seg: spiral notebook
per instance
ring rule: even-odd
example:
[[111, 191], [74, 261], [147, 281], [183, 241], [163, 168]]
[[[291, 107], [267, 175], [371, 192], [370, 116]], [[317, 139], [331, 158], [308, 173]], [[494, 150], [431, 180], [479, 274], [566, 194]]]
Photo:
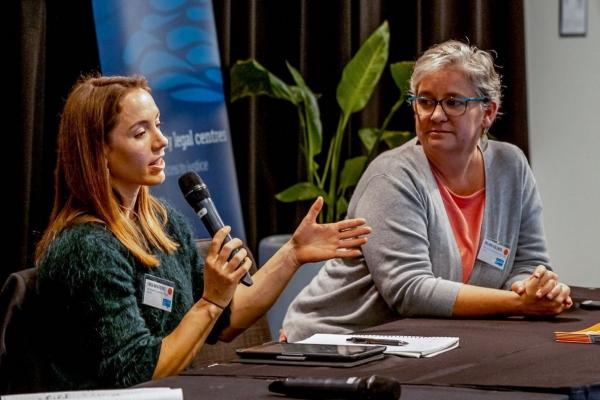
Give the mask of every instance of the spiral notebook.
[[423, 336], [378, 335], [368, 334], [315, 334], [308, 338], [298, 342], [299, 343], [326, 344], [344, 345], [351, 344], [352, 337], [361, 340], [361, 345], [377, 346], [382, 343], [368, 343], [369, 339], [388, 341], [397, 341], [401, 345], [386, 345], [385, 354], [398, 355], [398, 356], [418, 358], [423, 357], [432, 357], [458, 347], [459, 343], [459, 337]]

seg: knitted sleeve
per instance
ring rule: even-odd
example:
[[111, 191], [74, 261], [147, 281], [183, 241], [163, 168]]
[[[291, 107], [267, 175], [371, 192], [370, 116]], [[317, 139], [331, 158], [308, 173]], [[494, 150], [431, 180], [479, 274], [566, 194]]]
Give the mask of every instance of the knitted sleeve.
[[512, 270], [504, 285], [504, 289], [510, 289], [514, 282], [528, 278], [534, 271], [538, 265], [543, 265], [552, 270], [544, 232], [542, 211], [543, 211], [542, 201], [536, 186], [535, 178], [524, 154], [516, 146], [512, 146], [514, 157], [513, 165], [517, 165], [521, 180], [519, 183], [520, 187], [520, 199], [521, 215], [519, 227], [517, 228], [518, 236], [517, 247]]
[[[199, 254], [194, 240], [192, 235], [192, 231], [189, 225], [181, 214], [167, 204], [166, 206], [169, 212], [170, 229], [175, 236], [177, 240], [183, 248], [192, 268], [192, 272], [193, 282], [192, 281], [194, 300], [198, 301], [202, 296], [204, 289], [204, 269], [205, 261]], [[217, 342], [219, 334], [230, 324], [231, 308], [227, 306], [215, 324], [211, 332], [205, 342], [212, 345]]]
[[[436, 276], [432, 259], [430, 255], [430, 241], [427, 210], [430, 206], [418, 183], [408, 174], [404, 174], [399, 178], [384, 174], [373, 175], [356, 201], [356, 209], [355, 214], [365, 218], [373, 230], [368, 242], [362, 247], [364, 256], [370, 273], [379, 292], [388, 305], [402, 315], [425, 315], [445, 317], [451, 316], [460, 283]], [[444, 268], [452, 268], [446, 264]]]
[[93, 224], [82, 224], [64, 232], [53, 244], [40, 268], [39, 291], [49, 303], [48, 308], [58, 309], [66, 307], [59, 318], [64, 342], [71, 341], [77, 345], [73, 348], [85, 349], [86, 355], [79, 355], [82, 370], [96, 371], [99, 382], [105, 382], [107, 386], [127, 387], [151, 379], [158, 359], [162, 338], [152, 335], [146, 326], [137, 303], [133, 269], [134, 263], [117, 240], [103, 227]]

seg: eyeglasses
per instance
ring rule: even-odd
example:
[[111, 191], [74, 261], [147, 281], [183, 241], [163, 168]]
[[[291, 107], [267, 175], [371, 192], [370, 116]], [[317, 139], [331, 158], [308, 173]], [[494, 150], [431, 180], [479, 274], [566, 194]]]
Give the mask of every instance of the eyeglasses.
[[407, 100], [413, 107], [414, 111], [422, 118], [430, 116], [435, 110], [439, 103], [447, 116], [452, 116], [454, 117], [463, 115], [466, 111], [469, 102], [486, 102], [490, 99], [486, 97], [473, 97], [453, 96], [439, 100], [433, 99], [423, 96], [409, 96]]

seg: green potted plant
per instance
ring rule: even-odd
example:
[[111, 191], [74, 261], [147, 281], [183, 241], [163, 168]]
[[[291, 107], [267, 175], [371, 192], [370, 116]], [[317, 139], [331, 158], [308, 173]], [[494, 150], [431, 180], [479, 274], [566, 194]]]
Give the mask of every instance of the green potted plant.
[[322, 167], [317, 158], [323, 150], [323, 136], [320, 112], [317, 97], [307, 85], [299, 72], [288, 63], [287, 67], [295, 84], [289, 85], [269, 71], [253, 59], [236, 62], [231, 71], [231, 100], [235, 101], [243, 97], [265, 95], [290, 102], [296, 107], [302, 136], [301, 150], [305, 161], [306, 173], [306, 181], [297, 183], [277, 194], [276, 199], [285, 202], [310, 200], [322, 195], [325, 202], [324, 211], [320, 217], [322, 222], [332, 222], [343, 217], [347, 209], [349, 192], [357, 183], [369, 162], [378, 154], [381, 142], [390, 148], [402, 144], [413, 136], [411, 132], [387, 130], [391, 119], [405, 101], [408, 91], [408, 83], [415, 62], [407, 61], [390, 64], [390, 71], [394, 81], [399, 90], [399, 96], [380, 127], [359, 129], [358, 134], [363, 145], [364, 154], [344, 160], [342, 165], [341, 149], [345, 135], [350, 133], [347, 125], [352, 114], [361, 111], [367, 104], [382, 75], [388, 60], [390, 37], [388, 23], [384, 22], [361, 46], [355, 55], [344, 68], [336, 93], [340, 114], [336, 131], [331, 138]]

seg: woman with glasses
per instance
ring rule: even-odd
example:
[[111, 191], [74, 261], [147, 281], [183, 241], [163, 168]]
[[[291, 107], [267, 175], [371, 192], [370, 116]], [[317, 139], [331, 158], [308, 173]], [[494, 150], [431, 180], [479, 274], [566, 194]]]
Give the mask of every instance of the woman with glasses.
[[559, 281], [556, 273], [552, 272], [542, 225], [542, 205], [531, 170], [523, 153], [511, 144], [487, 140], [487, 133], [499, 112], [501, 101], [501, 80], [489, 53], [457, 41], [449, 41], [430, 48], [416, 63], [412, 77], [410, 102], [414, 110], [417, 138], [400, 147], [384, 153], [372, 162], [362, 177], [350, 202], [348, 217], [365, 217], [374, 231], [363, 249], [363, 260], [330, 260], [290, 306], [283, 327], [289, 340], [296, 341], [317, 332], [349, 332], [388, 322], [400, 316], [477, 317], [496, 315], [556, 315], [571, 306], [570, 289]]

